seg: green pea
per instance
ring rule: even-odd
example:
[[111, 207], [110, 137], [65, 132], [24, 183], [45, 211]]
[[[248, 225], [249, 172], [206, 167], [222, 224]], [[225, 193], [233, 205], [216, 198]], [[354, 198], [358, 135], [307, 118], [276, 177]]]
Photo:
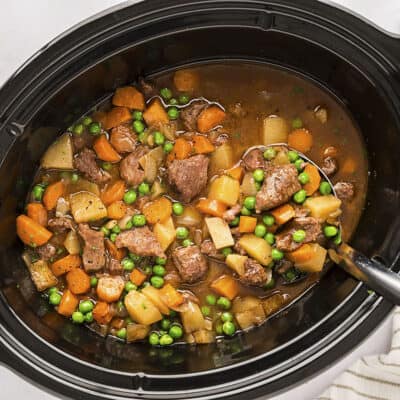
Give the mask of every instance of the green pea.
[[138, 110], [134, 110], [132, 114], [133, 119], [138, 121], [142, 121], [143, 119], [143, 114], [142, 112]]
[[276, 150], [274, 148], [270, 147], [271, 148], [267, 148], [264, 152], [263, 155], [266, 160], [272, 160], [276, 155]]
[[171, 120], [176, 120], [178, 118], [179, 114], [179, 110], [175, 107], [169, 107], [169, 108], [167, 112], [168, 115]]
[[190, 99], [188, 95], [182, 94], [178, 97], [178, 99], [179, 103], [183, 105], [188, 103]]
[[231, 336], [235, 333], [236, 329], [236, 328], [233, 322], [230, 321], [224, 322], [222, 326], [223, 333], [229, 336]]
[[324, 231], [324, 235], [328, 238], [331, 238], [337, 235], [338, 231], [337, 227], [336, 227], [332, 225], [327, 225], [329, 226], [325, 226], [323, 230]]
[[124, 270], [127, 271], [132, 271], [134, 269], [135, 265], [133, 260], [128, 257], [125, 257], [121, 262], [121, 264]]
[[58, 288], [56, 287], [52, 287], [48, 289], [48, 295], [51, 295], [53, 293], [58, 293]]
[[245, 207], [249, 210], [253, 210], [255, 209], [256, 199], [254, 196], [249, 196], [244, 199], [244, 207]]
[[202, 306], [201, 309], [202, 314], [207, 317], [208, 316], [211, 314], [211, 310], [209, 306]]
[[292, 150], [288, 151], [287, 155], [290, 162], [293, 163], [300, 158], [299, 157], [299, 156], [297, 152]]
[[299, 158], [294, 162], [294, 164], [296, 168], [299, 172], [303, 170], [304, 168], [304, 164], [305, 164], [303, 159]]
[[173, 211], [174, 214], [178, 216], [182, 215], [184, 211], [184, 207], [181, 203], [177, 202], [175, 202], [172, 207]]
[[144, 195], [146, 195], [150, 193], [150, 187], [148, 183], [143, 182], [138, 186], [138, 190], [139, 194]]
[[138, 138], [139, 142], [143, 144], [147, 144], [148, 133], [146, 132], [142, 132], [138, 133]]
[[83, 300], [85, 301], [81, 301], [79, 305], [79, 311], [84, 314], [93, 310], [94, 306], [92, 302], [93, 301], [87, 300]]
[[176, 105], [178, 104], [178, 100], [175, 98], [171, 98], [169, 101], [169, 105]]
[[92, 135], [96, 135], [100, 133], [101, 131], [101, 127], [100, 123], [96, 122], [92, 122], [89, 127], [89, 131]]
[[264, 288], [264, 289], [268, 290], [269, 289], [273, 289], [271, 288], [275, 287], [275, 283], [276, 283], [274, 278], [272, 276], [271, 279], [267, 282], [265, 283]]
[[299, 174], [298, 177], [299, 182], [303, 185], [309, 182], [310, 180], [310, 178], [308, 174], [309, 173], [303, 172]]
[[43, 196], [45, 190], [43, 186], [41, 185], [35, 185], [33, 188], [32, 193], [35, 200], [40, 201], [42, 200], [42, 196]]
[[211, 305], [215, 305], [217, 303], [217, 299], [215, 295], [210, 294], [206, 296], [206, 300], [207, 304]]
[[227, 298], [222, 296], [217, 300], [217, 302], [216, 304], [221, 308], [226, 310], [230, 309], [231, 305], [231, 301]]
[[168, 334], [164, 334], [160, 337], [159, 342], [159, 343], [162, 347], [163, 346], [171, 345], [173, 342], [173, 338]]
[[270, 227], [274, 225], [275, 223], [275, 219], [272, 215], [268, 214], [267, 214], [263, 216], [263, 222], [265, 225]]
[[105, 171], [110, 171], [112, 168], [112, 164], [109, 162], [103, 162], [102, 165], [102, 169], [107, 170]]
[[221, 335], [223, 334], [223, 330], [222, 328], [223, 324], [219, 322], [218, 322], [215, 327], [215, 330], [217, 335]]
[[125, 227], [122, 229], [128, 230], [132, 228], [133, 226], [132, 219], [130, 219], [130, 220], [126, 222]]
[[104, 227], [101, 227], [100, 231], [105, 235], [103, 236], [107, 236], [106, 237], [110, 235], [111, 232], [110, 231], [107, 227], [103, 226]]
[[178, 339], [182, 337], [183, 336], [183, 332], [182, 328], [178, 325], [173, 325], [169, 330], [169, 335], [174, 339]]
[[293, 232], [292, 236], [293, 240], [297, 243], [299, 243], [303, 242], [306, 236], [306, 232], [304, 230], [300, 229]]
[[89, 126], [92, 122], [92, 118], [88, 116], [84, 116], [86, 117], [83, 117], [82, 122], [83, 125], [85, 126]]
[[322, 181], [319, 187], [319, 190], [322, 195], [327, 195], [331, 194], [332, 190], [331, 185], [326, 181]]
[[265, 175], [263, 170], [261, 169], [255, 169], [253, 173], [253, 177], [256, 182], [262, 182], [264, 179]]
[[307, 194], [305, 190], [303, 189], [300, 190], [294, 194], [293, 199], [296, 203], [301, 204], [306, 200]]
[[119, 225], [116, 224], [112, 229], [111, 231], [114, 233], [118, 233], [117, 234], [121, 232], [121, 227], [120, 229]]
[[151, 345], [155, 346], [159, 344], [159, 335], [155, 332], [154, 332], [149, 335], [149, 340], [148, 338], [150, 345]]
[[117, 233], [111, 233], [109, 237], [112, 242], [115, 242], [118, 235]]
[[129, 258], [131, 258], [134, 262], [135, 263], [139, 263], [141, 261], [142, 257], [138, 255], [131, 253], [128, 254]]
[[342, 241], [341, 236], [341, 232], [339, 231], [337, 235], [333, 240], [333, 242], [335, 245], [339, 245]]
[[126, 292], [129, 292], [133, 290], [137, 290], [137, 286], [133, 283], [129, 281], [125, 283], [124, 288]]
[[137, 214], [133, 216], [132, 220], [133, 226], [137, 227], [141, 227], [145, 225], [146, 223], [146, 217], [144, 215], [140, 214]]
[[152, 269], [151, 266], [144, 266], [146, 267], [142, 268], [142, 271], [147, 275], [151, 274], [152, 273]]
[[266, 240], [268, 244], [273, 245], [275, 242], [275, 237], [273, 233], [269, 232], [268, 231], [264, 237], [264, 240]]
[[162, 88], [160, 91], [160, 93], [161, 97], [165, 100], [167, 100], [171, 99], [172, 95], [172, 91], [168, 88]]
[[127, 332], [126, 328], [122, 328], [120, 329], [116, 332], [116, 336], [121, 339], [124, 340], [125, 340], [127, 336]]
[[183, 240], [182, 244], [184, 247], [188, 247], [193, 245], [194, 244], [190, 239], [187, 239]]
[[251, 215], [251, 211], [247, 208], [244, 205], [241, 210], [241, 215], [245, 216], [249, 216]]
[[78, 182], [79, 178], [79, 175], [76, 173], [72, 173], [71, 176], [71, 182], [74, 183]]
[[163, 266], [159, 265], [154, 265], [152, 269], [154, 275], [160, 276], [162, 277], [166, 274], [166, 270]]
[[135, 202], [137, 198], [137, 195], [135, 190], [133, 189], [131, 189], [124, 193], [123, 201], [127, 204], [131, 204]]
[[164, 318], [161, 322], [161, 326], [162, 330], [166, 331], [169, 330], [169, 329], [171, 325], [171, 321], [168, 319]]
[[221, 314], [221, 318], [222, 322], [233, 321], [233, 317], [232, 313], [226, 311]]
[[232, 249], [229, 247], [225, 247], [227, 248], [223, 248], [221, 251], [222, 255], [225, 257], [226, 257], [230, 254], [232, 254]]
[[59, 293], [55, 292], [53, 293], [51, 293], [49, 297], [49, 303], [53, 305], [59, 305], [61, 301], [62, 296]]
[[167, 261], [167, 259], [165, 258], [160, 257], [156, 257], [155, 262], [157, 264], [162, 266], [166, 265]]
[[74, 134], [79, 136], [80, 135], [83, 133], [84, 127], [82, 124], [78, 124], [74, 126], [73, 131]]
[[271, 252], [271, 256], [273, 260], [277, 261], [283, 259], [284, 255], [285, 254], [281, 251], [275, 248], [273, 248]]
[[164, 145], [163, 149], [165, 153], [170, 153], [172, 150], [174, 146], [173, 143], [169, 142], [166, 142]]
[[158, 276], [152, 276], [150, 280], [152, 286], [156, 288], [161, 288], [164, 284], [164, 279], [162, 277]]
[[84, 316], [85, 322], [89, 323], [93, 322], [94, 318], [93, 316], [93, 312], [89, 311], [91, 312], [86, 313]]
[[255, 181], [254, 184], [257, 191], [259, 191], [261, 188], [262, 184], [259, 182]]
[[239, 218], [238, 216], [234, 218], [229, 224], [229, 225], [233, 227], [238, 226], [240, 221], [240, 216]]
[[84, 317], [83, 313], [79, 311], [75, 311], [72, 315], [72, 319], [73, 323], [80, 324], [84, 322]]
[[257, 224], [254, 231], [255, 236], [260, 237], [264, 237], [266, 235], [267, 231], [266, 227], [264, 225], [260, 224]]
[[154, 143], [158, 146], [159, 146], [163, 145], [165, 141], [165, 137], [161, 132], [157, 131], [156, 130], [153, 134], [154, 138]]
[[139, 134], [143, 132], [144, 132], [145, 127], [144, 123], [140, 120], [134, 120], [132, 124], [132, 127], [135, 132]]
[[96, 287], [98, 282], [98, 278], [94, 276], [93, 275], [90, 279], [90, 286], [92, 287]]
[[177, 228], [176, 229], [176, 235], [177, 239], [178, 239], [182, 240], [187, 238], [189, 234], [189, 232], [187, 228], [185, 227], [179, 227]]
[[292, 121], [292, 125], [293, 129], [299, 129], [303, 127], [303, 123], [301, 119], [297, 117], [298, 118], [293, 119]]

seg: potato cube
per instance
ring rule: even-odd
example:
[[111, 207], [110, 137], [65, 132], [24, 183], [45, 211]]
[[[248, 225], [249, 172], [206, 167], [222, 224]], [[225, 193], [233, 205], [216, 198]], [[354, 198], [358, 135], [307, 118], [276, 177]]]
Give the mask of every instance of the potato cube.
[[263, 265], [266, 266], [270, 264], [272, 260], [271, 253], [271, 246], [262, 238], [257, 237], [253, 234], [246, 234], [241, 237], [239, 241], [239, 245], [253, 258]]
[[162, 315], [157, 307], [143, 294], [135, 290], [132, 290], [126, 295], [124, 300], [125, 306], [129, 314], [132, 319], [140, 324], [145, 325], [150, 325], [161, 320], [162, 319]]
[[245, 272], [245, 266], [244, 268], [245, 263], [248, 258], [249, 257], [237, 254], [229, 254], [226, 258], [225, 262], [226, 262], [227, 266], [232, 269], [240, 276], [242, 276]]
[[229, 226], [226, 221], [221, 218], [217, 217], [210, 218], [205, 218], [205, 220], [208, 230], [216, 248], [217, 249], [233, 246], [234, 244], [234, 240], [231, 233]]
[[234, 206], [237, 202], [239, 198], [240, 192], [240, 186], [239, 181], [228, 176], [224, 175], [223, 176], [216, 178], [211, 184], [208, 196], [209, 199], [217, 200], [229, 206]]
[[165, 222], [161, 223], [157, 223], [154, 225], [153, 232], [161, 246], [161, 248], [165, 251], [171, 244], [174, 241], [176, 236], [176, 232], [172, 217], [169, 217]]
[[323, 196], [320, 196], [308, 198], [304, 203], [304, 207], [309, 208], [311, 216], [320, 220], [325, 221], [331, 214], [335, 212], [340, 208], [341, 204], [341, 200], [336, 197], [332, 195], [327, 195]]

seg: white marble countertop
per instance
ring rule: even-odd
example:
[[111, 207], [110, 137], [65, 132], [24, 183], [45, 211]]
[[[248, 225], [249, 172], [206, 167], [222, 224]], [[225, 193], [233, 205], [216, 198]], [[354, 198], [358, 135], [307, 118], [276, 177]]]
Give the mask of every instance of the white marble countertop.
[[[15, 0], [2, 2], [0, 20], [0, 86], [29, 57], [57, 35], [88, 17], [120, 2], [119, 0], [87, 0], [83, 1], [73, 0]], [[284, 393], [274, 396], [272, 400], [291, 400], [295, 399], [309, 400], [313, 399], [319, 394], [345, 369], [354, 361], [361, 356], [385, 352], [389, 346], [391, 334], [391, 317], [389, 317], [363, 342], [358, 345], [351, 353], [318, 375], [304, 383]], [[378, 8], [375, 0], [336, 0], [335, 2], [371, 20], [384, 29], [395, 33], [400, 34], [400, 0], [384, 0]], [[5, 399], [54, 400], [58, 398], [46, 392], [23, 379], [4, 367], [0, 366], [0, 376], [1, 398]]]

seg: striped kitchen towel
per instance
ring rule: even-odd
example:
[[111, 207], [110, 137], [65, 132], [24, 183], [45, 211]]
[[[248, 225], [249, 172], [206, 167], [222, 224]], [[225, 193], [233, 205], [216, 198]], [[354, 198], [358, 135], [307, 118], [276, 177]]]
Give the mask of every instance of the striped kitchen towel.
[[317, 400], [400, 400], [400, 308], [397, 306], [393, 316], [393, 331], [391, 347], [388, 354], [364, 357], [355, 363], [336, 379], [333, 383]]

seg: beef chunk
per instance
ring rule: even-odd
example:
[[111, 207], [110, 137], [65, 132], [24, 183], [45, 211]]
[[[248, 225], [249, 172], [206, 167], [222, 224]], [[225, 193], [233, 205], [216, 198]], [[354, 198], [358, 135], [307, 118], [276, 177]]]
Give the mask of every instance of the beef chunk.
[[[279, 250], [286, 251], [293, 251], [300, 247], [302, 244], [316, 241], [318, 236], [321, 232], [321, 227], [317, 219], [310, 217], [299, 217], [294, 219], [289, 228], [276, 235], [275, 239], [276, 246]], [[297, 230], [304, 230], [306, 234], [305, 239], [300, 243], [295, 242], [292, 237], [292, 234]]]
[[239, 277], [239, 279], [242, 283], [246, 285], [257, 286], [263, 286], [266, 282], [268, 277], [267, 273], [263, 267], [259, 263], [249, 257], [244, 264], [245, 271], [244, 274]]
[[142, 212], [144, 207], [147, 203], [151, 201], [151, 200], [150, 196], [141, 196], [135, 201], [134, 205], [136, 209], [141, 211]]
[[129, 251], [137, 255], [142, 256], [157, 256], [165, 258], [165, 254], [162, 249], [160, 245], [152, 231], [146, 226], [144, 227], [138, 228], [120, 233], [117, 237], [115, 243], [118, 248], [127, 247]]
[[146, 152], [145, 148], [140, 147], [123, 159], [120, 164], [120, 173], [121, 177], [125, 180], [128, 185], [135, 186], [139, 185], [143, 181], [144, 177], [144, 171], [140, 168], [139, 160]]
[[111, 179], [111, 175], [107, 172], [103, 170], [97, 165], [96, 160], [96, 155], [94, 151], [87, 148], [84, 148], [75, 158], [74, 162], [75, 166], [79, 171], [83, 173], [84, 177], [89, 180], [99, 184], [104, 183]]
[[205, 254], [209, 257], [219, 260], [224, 260], [225, 256], [221, 253], [218, 252], [212, 240], [208, 239], [206, 239], [201, 243], [200, 248], [201, 253]]
[[264, 168], [265, 164], [265, 162], [262, 151], [259, 149], [254, 149], [249, 152], [243, 157], [243, 162], [246, 169], [247, 170], [252, 171], [258, 168]]
[[123, 268], [120, 262], [120, 261], [117, 260], [112, 258], [108, 258], [106, 262], [106, 268], [111, 275], [118, 275], [122, 273], [123, 272]]
[[205, 275], [208, 269], [207, 262], [205, 258], [201, 252], [199, 247], [195, 245], [192, 246], [176, 248], [173, 252], [172, 257], [176, 267], [183, 281], [189, 283], [193, 283], [198, 281], [202, 279]]
[[154, 83], [141, 77], [138, 81], [139, 85], [139, 89], [143, 94], [146, 98], [148, 98], [157, 94]]
[[338, 198], [342, 200], [349, 200], [353, 198], [355, 193], [353, 184], [349, 182], [338, 182], [334, 185], [334, 189]]
[[197, 155], [187, 159], [181, 160], [175, 160], [168, 166], [168, 178], [170, 185], [175, 186], [177, 190], [181, 195], [183, 202], [190, 202], [195, 197], [200, 194], [202, 190], [206, 187], [208, 176], [207, 176], [209, 160], [205, 155]]
[[294, 267], [294, 263], [288, 260], [283, 259], [279, 261], [278, 261], [275, 267], [276, 272], [282, 275], [292, 268]]
[[136, 138], [129, 126], [125, 125], [120, 125], [113, 128], [111, 132], [110, 138], [110, 142], [117, 152], [122, 153], [129, 153], [134, 151], [136, 147]]
[[56, 254], [56, 248], [53, 244], [49, 243], [47, 243], [43, 245], [38, 247], [37, 248], [36, 250], [40, 258], [41, 259], [47, 261], [53, 258]]
[[83, 256], [82, 256], [84, 268], [87, 272], [96, 271], [102, 269], [105, 265], [105, 257], [104, 234], [100, 231], [96, 231], [90, 228], [88, 224], [79, 224], [78, 231], [84, 242]]
[[72, 140], [75, 150], [81, 150], [86, 147], [90, 148], [93, 144], [94, 140], [94, 136], [86, 132], [81, 135], [72, 135]]
[[48, 221], [48, 228], [55, 233], [62, 233], [66, 231], [74, 228], [73, 220], [71, 218], [65, 217], [55, 217], [57, 218], [53, 218]]
[[321, 168], [322, 170], [328, 177], [334, 175], [336, 172], [338, 168], [338, 165], [336, 159], [332, 157], [327, 157], [323, 159], [323, 164]]
[[293, 206], [295, 213], [295, 218], [306, 217], [310, 214], [310, 210], [302, 206], [298, 205], [293, 205]]
[[256, 211], [258, 212], [274, 208], [287, 202], [294, 193], [295, 193], [302, 188], [298, 180], [298, 173], [296, 167], [291, 164], [281, 165], [272, 167], [266, 171], [265, 178], [262, 186], [256, 197]]
[[238, 204], [236, 204], [228, 210], [224, 212], [223, 217], [223, 219], [229, 223], [233, 221], [240, 212], [241, 210], [241, 206]]
[[181, 111], [180, 113], [180, 117], [184, 126], [186, 130], [191, 131], [197, 131], [197, 119], [204, 108], [208, 107], [208, 103], [204, 101], [197, 101], [192, 103]]
[[233, 247], [234, 251], [239, 254], [241, 255], [245, 255], [247, 254], [245, 250], [243, 249], [238, 241], [235, 241], [235, 243]]

